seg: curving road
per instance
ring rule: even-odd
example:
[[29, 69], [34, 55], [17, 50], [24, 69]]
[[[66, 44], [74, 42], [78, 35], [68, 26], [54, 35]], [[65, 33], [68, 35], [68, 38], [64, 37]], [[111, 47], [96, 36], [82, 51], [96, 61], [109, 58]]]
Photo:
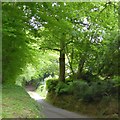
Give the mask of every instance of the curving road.
[[39, 103], [42, 105], [42, 112], [45, 116], [45, 118], [89, 118], [86, 116], [80, 115], [76, 113], [72, 112], [70, 112], [66, 110], [59, 108], [56, 107], [50, 104], [45, 101], [43, 101], [45, 100], [36, 93], [32, 91], [28, 91], [28, 94]]

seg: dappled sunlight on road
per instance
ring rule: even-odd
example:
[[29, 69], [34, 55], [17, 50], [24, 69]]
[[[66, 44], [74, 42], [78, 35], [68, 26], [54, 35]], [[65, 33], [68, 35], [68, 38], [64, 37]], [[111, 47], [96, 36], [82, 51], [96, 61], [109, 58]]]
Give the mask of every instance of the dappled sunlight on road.
[[28, 93], [33, 99], [41, 101], [39, 100], [42, 100], [46, 98], [44, 97], [39, 96], [36, 92], [31, 91], [27, 91]]

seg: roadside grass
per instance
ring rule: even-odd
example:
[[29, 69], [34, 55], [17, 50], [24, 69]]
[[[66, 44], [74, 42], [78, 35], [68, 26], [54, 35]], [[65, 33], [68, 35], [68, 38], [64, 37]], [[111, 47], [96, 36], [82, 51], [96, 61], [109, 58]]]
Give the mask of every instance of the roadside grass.
[[2, 119], [2, 87], [0, 83], [0, 120]]
[[45, 116], [41, 114], [43, 113], [40, 113], [41, 110], [41, 106], [36, 103], [37, 102], [33, 100], [25, 90], [25, 89], [19, 86], [13, 85], [3, 85], [2, 88], [2, 118], [42, 118]]
[[106, 98], [101, 101], [97, 103], [86, 103], [80, 100], [78, 100], [72, 95], [64, 95], [56, 96], [54, 92], [51, 92], [47, 94], [46, 101], [54, 105], [63, 109], [66, 109], [70, 111], [85, 115], [88, 115], [89, 117], [96, 118], [118, 118], [118, 101], [117, 99], [112, 97], [110, 98]]

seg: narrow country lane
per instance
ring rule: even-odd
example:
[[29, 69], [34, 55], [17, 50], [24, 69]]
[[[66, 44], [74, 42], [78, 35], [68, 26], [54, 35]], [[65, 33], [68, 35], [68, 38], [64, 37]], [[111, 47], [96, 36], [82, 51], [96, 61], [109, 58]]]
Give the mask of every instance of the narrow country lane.
[[35, 92], [31, 91], [28, 91], [29, 95], [39, 103], [42, 105], [42, 112], [45, 116], [47, 118], [89, 118], [86, 116], [80, 115], [76, 113], [72, 112], [70, 112], [66, 110], [59, 108], [56, 107], [48, 103], [41, 97]]

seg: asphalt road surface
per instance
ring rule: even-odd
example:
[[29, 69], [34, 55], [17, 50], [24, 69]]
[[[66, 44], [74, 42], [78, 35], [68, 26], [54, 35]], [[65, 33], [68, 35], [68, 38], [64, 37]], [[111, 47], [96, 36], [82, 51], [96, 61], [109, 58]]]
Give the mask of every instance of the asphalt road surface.
[[42, 105], [42, 111], [41, 111], [45, 116], [45, 118], [89, 118], [86, 116], [80, 115], [76, 113], [72, 112], [59, 108], [56, 107], [48, 103], [44, 100], [45, 99], [41, 97], [36, 93], [32, 91], [28, 91], [29, 95], [39, 103]]

